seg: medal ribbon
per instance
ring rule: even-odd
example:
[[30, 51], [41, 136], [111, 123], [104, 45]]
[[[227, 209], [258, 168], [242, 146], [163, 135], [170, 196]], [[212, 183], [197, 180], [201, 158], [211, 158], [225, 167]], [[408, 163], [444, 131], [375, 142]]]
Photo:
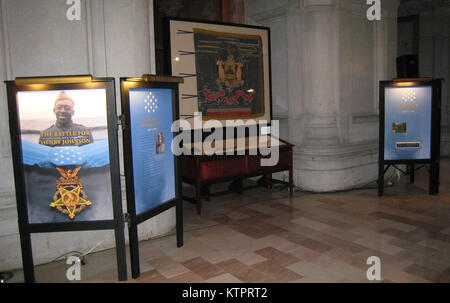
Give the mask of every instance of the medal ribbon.
[[108, 140], [103, 140], [81, 146], [73, 146], [51, 147], [24, 140], [22, 140], [22, 147], [23, 163], [30, 166], [35, 165], [45, 168], [51, 168], [65, 166], [82, 166], [82, 168], [88, 168], [101, 167], [109, 164], [109, 153]]

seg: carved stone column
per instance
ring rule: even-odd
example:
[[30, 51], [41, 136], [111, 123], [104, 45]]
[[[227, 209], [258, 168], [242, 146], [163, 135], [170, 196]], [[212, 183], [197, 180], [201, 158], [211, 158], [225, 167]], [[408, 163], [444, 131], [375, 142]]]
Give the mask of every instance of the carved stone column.
[[378, 80], [392, 78], [390, 65], [395, 62], [396, 50], [388, 41], [396, 40], [396, 34], [390, 30], [396, 26], [396, 17], [397, 1], [382, 1], [382, 21], [369, 21], [366, 17], [366, 12], [369, 7], [365, 2], [349, 0], [333, 0], [311, 1], [307, 0], [303, 2], [302, 42], [303, 46], [302, 63], [302, 113], [300, 117], [303, 131], [303, 140], [298, 143], [294, 154], [295, 180], [296, 185], [303, 189], [322, 192], [358, 187], [377, 179], [378, 126]]
[[301, 72], [302, 70], [303, 108], [303, 116], [305, 128], [304, 139], [303, 143], [309, 146], [325, 146], [339, 143], [339, 138], [336, 119], [338, 108], [339, 87], [338, 70], [338, 42], [339, 34], [337, 1], [333, 0], [325, 1], [305, 1], [303, 15], [303, 51]]
[[[397, 10], [399, 2], [390, 0], [382, 1], [382, 19], [378, 21], [369, 21], [365, 15], [369, 7], [365, 1], [349, 0], [290, 0], [276, 1], [246, 0], [246, 13], [249, 21], [271, 27], [272, 48], [272, 68], [274, 117], [287, 118], [287, 122], [280, 121], [280, 135], [295, 145], [294, 158], [295, 184], [302, 189], [322, 192], [356, 187], [377, 179], [378, 127], [378, 81], [394, 77], [397, 38], [396, 34]], [[278, 66], [286, 66], [285, 71]]]

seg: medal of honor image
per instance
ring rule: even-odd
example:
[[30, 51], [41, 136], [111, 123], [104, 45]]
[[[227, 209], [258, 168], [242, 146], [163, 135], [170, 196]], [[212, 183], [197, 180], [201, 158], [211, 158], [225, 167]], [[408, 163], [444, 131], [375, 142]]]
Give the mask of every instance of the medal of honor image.
[[[82, 187], [82, 182], [77, 175], [82, 167], [70, 168], [81, 159], [74, 149], [67, 149], [67, 148], [53, 154], [54, 162], [62, 166], [55, 169], [61, 174], [61, 178], [56, 181], [57, 185], [57, 189], [50, 207], [55, 207], [61, 212], [68, 215], [69, 219], [74, 219], [76, 214], [80, 212], [93, 203], [87, 200], [87, 196]], [[85, 126], [73, 123], [72, 118], [74, 114], [74, 102], [66, 92], [60, 92], [55, 101], [53, 111], [56, 118], [56, 123], [41, 133], [39, 143], [48, 146], [81, 146], [87, 144], [93, 143], [93, 139], [91, 133]]]
[[50, 204], [51, 207], [55, 207], [61, 212], [68, 215], [70, 219], [74, 218], [76, 214], [80, 212], [88, 206], [93, 203], [87, 200], [87, 196], [82, 187], [82, 182], [77, 175], [81, 168], [80, 166], [73, 170], [71, 169], [65, 170], [59, 167], [55, 168], [61, 173], [61, 178], [57, 182], [57, 190], [53, 198], [54, 202]]

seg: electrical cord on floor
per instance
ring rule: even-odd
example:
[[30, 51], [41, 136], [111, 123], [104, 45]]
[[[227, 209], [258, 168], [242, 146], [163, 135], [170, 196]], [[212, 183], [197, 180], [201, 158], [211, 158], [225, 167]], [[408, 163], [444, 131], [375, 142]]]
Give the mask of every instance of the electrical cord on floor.
[[103, 241], [100, 241], [86, 252], [84, 253], [83, 253], [79, 251], [71, 251], [63, 254], [57, 257], [51, 261], [37, 265], [38, 266], [42, 266], [50, 264], [56, 262], [65, 257], [70, 256], [75, 256], [79, 258], [81, 262], [81, 265], [85, 265], [86, 264], [85, 257], [86, 256], [90, 253], [98, 246], [106, 240], [101, 240]]
[[[60, 261], [58, 260], [69, 255], [75, 255], [79, 257], [81, 257], [83, 254], [81, 252], [77, 251], [71, 251], [66, 253], [65, 253], [57, 257], [51, 261], [37, 265], [36, 266], [36, 267], [48, 265], [55, 262]], [[14, 275], [12, 272], [0, 272], [0, 283], [4, 283], [11, 279]], [[82, 259], [81, 258], [82, 262], [81, 264], [84, 265], [84, 260]]]
[[61, 259], [67, 256], [72, 255], [72, 256], [75, 255], [78, 257], [82, 255], [82, 253], [78, 251], [74, 250], [68, 252], [64, 254], [63, 254], [49, 262], [40, 264], [38, 266], [51, 264], [52, 263], [59, 261], [59, 259]]
[[84, 257], [88, 255], [90, 253], [97, 247], [105, 241], [106, 240], [101, 240], [103, 241], [100, 241], [90, 249], [86, 252], [84, 253], [79, 257]]
[[4, 272], [0, 272], [0, 283], [5, 283], [13, 277], [15, 275], [11, 272], [6, 271]]

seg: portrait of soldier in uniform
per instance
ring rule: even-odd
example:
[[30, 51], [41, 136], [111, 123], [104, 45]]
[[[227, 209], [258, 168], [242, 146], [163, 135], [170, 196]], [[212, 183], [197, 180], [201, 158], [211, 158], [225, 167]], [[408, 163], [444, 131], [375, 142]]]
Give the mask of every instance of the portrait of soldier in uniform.
[[72, 119], [75, 111], [74, 110], [75, 103], [66, 92], [60, 92], [55, 101], [53, 111], [56, 117], [56, 122], [50, 127], [41, 132], [39, 139], [39, 144], [53, 147], [56, 146], [81, 146], [95, 142], [90, 130], [81, 124], [74, 124]]
[[108, 220], [113, 219], [107, 121], [106, 94], [105, 89], [70, 89], [64, 90], [19, 92], [18, 97], [21, 131], [22, 155], [24, 167], [25, 190], [27, 199], [28, 218], [30, 223], [44, 223], [82, 221]]
[[156, 150], [156, 154], [161, 154], [165, 153], [165, 143], [164, 134], [163, 132], [159, 132], [155, 134]]

